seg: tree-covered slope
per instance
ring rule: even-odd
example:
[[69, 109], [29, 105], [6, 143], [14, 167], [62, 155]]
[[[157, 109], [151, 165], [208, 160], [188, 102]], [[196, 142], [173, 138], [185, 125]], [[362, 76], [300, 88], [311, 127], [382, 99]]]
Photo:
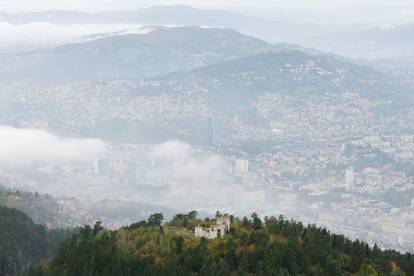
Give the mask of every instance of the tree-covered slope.
[[60, 207], [57, 201], [52, 196], [48, 195], [43, 195], [38, 193], [34, 193], [19, 191], [15, 191], [5, 188], [0, 185], [0, 206], [4, 206], [10, 208], [14, 208], [21, 211], [26, 214], [36, 223], [44, 225], [57, 226], [58, 224], [59, 209]]
[[[59, 202], [59, 199], [47, 194], [41, 194], [37, 192], [33, 192], [14, 190], [4, 187], [0, 185], [0, 206], [3, 206], [21, 211], [27, 215], [37, 224], [41, 224], [53, 229], [62, 228], [72, 228], [100, 220], [106, 220], [116, 224], [125, 221], [133, 221], [143, 219], [153, 212], [163, 212], [167, 217], [171, 217], [175, 214], [174, 210], [140, 202], [129, 201], [104, 200], [83, 202], [79, 201], [75, 198], [65, 199], [65, 203]], [[64, 208], [66, 203], [72, 208]]]
[[414, 257], [410, 254], [403, 254], [393, 251], [382, 251], [376, 247], [372, 248], [360, 241], [352, 241], [340, 235], [332, 234], [326, 230], [312, 225], [305, 226], [301, 223], [286, 220], [282, 218], [267, 217], [263, 222], [255, 213], [250, 219], [245, 218], [241, 219], [232, 217], [231, 229], [223, 239], [208, 240], [194, 237], [192, 231], [197, 224], [212, 224], [211, 220], [197, 220], [194, 212], [186, 215], [180, 214], [167, 224], [161, 225], [159, 215], [152, 216], [147, 222], [140, 222], [118, 231], [106, 231], [97, 223], [94, 228], [86, 226], [76, 235], [65, 242], [52, 262], [27, 274], [32, 275], [336, 275], [414, 275]]
[[70, 235], [70, 232], [59, 230], [48, 230], [43, 226], [35, 224], [27, 215], [18, 210], [0, 206], [0, 275], [18, 275], [29, 266], [37, 264], [50, 258], [61, 242]]

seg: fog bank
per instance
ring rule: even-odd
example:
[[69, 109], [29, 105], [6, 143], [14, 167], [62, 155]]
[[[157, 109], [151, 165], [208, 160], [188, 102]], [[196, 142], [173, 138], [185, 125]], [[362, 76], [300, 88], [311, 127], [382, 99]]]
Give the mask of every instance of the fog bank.
[[0, 166], [5, 167], [21, 167], [30, 165], [36, 162], [89, 162], [99, 155], [104, 154], [106, 147], [104, 142], [94, 139], [80, 139], [60, 137], [43, 130], [33, 129], [20, 129], [7, 126], [0, 126]]

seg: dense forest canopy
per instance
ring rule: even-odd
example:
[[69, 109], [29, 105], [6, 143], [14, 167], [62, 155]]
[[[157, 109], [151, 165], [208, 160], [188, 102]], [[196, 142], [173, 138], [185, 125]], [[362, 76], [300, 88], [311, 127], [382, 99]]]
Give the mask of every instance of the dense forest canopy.
[[35, 224], [27, 215], [18, 210], [0, 206], [0, 275], [20, 275], [20, 273], [31, 265], [36, 265], [52, 257], [60, 243], [71, 235], [74, 232], [62, 230], [47, 230], [44, 226]]
[[239, 218], [231, 216], [231, 227], [224, 237], [210, 240], [195, 237], [193, 231], [195, 226], [200, 225], [208, 226], [215, 223], [214, 219], [197, 220], [197, 212], [191, 212], [187, 214], [178, 214], [170, 222], [163, 224], [163, 214], [154, 214], [146, 221], [141, 221], [116, 231], [105, 230], [98, 222], [94, 227], [88, 226], [83, 227], [78, 234], [67, 240], [61, 247], [53, 261], [27, 273], [27, 275], [333, 275], [414, 275], [414, 259], [412, 254], [402, 254], [392, 250], [383, 251], [376, 246], [372, 247], [361, 241], [352, 241], [341, 235], [332, 234], [324, 228], [288, 220], [282, 217], [267, 217], [263, 220], [255, 213], [249, 218]]

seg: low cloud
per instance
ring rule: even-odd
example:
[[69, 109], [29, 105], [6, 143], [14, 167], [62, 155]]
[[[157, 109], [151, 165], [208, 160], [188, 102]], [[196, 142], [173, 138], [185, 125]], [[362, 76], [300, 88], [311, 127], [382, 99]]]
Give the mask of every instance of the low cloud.
[[180, 141], [169, 141], [152, 147], [148, 154], [154, 164], [153, 170], [160, 179], [154, 180], [168, 185], [168, 190], [151, 198], [149, 202], [158, 202], [160, 205], [171, 206], [179, 210], [186, 210], [195, 209], [213, 213], [217, 210], [221, 210], [225, 212], [230, 212], [244, 214], [254, 211], [260, 211], [263, 213], [262, 207], [268, 207], [265, 201], [265, 193], [262, 191], [246, 191], [245, 186], [242, 180], [234, 178], [229, 171], [229, 165], [225, 158], [218, 154], [213, 152], [208, 152]]
[[186, 179], [196, 181], [200, 181], [204, 179], [210, 179], [215, 176], [219, 176], [224, 173], [225, 163], [224, 159], [218, 155], [198, 152], [191, 146], [181, 141], [169, 141], [164, 143], [163, 143], [156, 146], [150, 151], [149, 156], [155, 163], [159, 169], [161, 174], [162, 174], [169, 178], [175, 178]]
[[59, 137], [43, 130], [33, 129], [22, 129], [5, 126], [0, 126], [0, 167], [19, 167], [28, 166], [37, 162], [81, 162], [93, 160], [95, 157], [105, 153], [106, 148], [105, 143], [99, 140], [91, 139], [80, 139]]
[[154, 173], [151, 183], [158, 183], [167, 188], [164, 193], [157, 195], [153, 200], [163, 205], [173, 206], [178, 209], [183, 210], [191, 209], [206, 210], [213, 206], [215, 210], [227, 206], [234, 200], [231, 191], [231, 180], [226, 172], [227, 165], [225, 159], [221, 156], [212, 152], [206, 152], [180, 141], [169, 141], [153, 147], [148, 154], [154, 165], [152, 169]]
[[32, 50], [38, 48], [49, 48], [68, 43], [79, 41], [79, 38], [90, 35], [97, 34], [120, 32], [123, 33], [145, 33], [149, 31], [140, 25], [128, 24], [78, 24], [62, 26], [44, 22], [37, 22], [19, 25], [16, 25], [5, 22], [0, 22], [0, 39], [1, 43], [0, 47], [0, 51], [5, 52], [13, 52], [27, 50]]

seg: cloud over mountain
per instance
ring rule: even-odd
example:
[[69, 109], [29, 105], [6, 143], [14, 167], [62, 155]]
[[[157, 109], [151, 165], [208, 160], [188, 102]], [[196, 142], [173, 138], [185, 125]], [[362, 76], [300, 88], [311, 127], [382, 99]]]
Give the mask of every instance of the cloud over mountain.
[[0, 22], [0, 41], [2, 42], [0, 46], [0, 52], [14, 52], [31, 50], [39, 48], [51, 48], [60, 45], [76, 41], [85, 36], [93, 35], [101, 33], [110, 33], [122, 31], [127, 31], [135, 33], [142, 33], [140, 31], [141, 25], [135, 24], [78, 24], [60, 25], [48, 22], [34, 22], [23, 24], [14, 24], [7, 22]]

